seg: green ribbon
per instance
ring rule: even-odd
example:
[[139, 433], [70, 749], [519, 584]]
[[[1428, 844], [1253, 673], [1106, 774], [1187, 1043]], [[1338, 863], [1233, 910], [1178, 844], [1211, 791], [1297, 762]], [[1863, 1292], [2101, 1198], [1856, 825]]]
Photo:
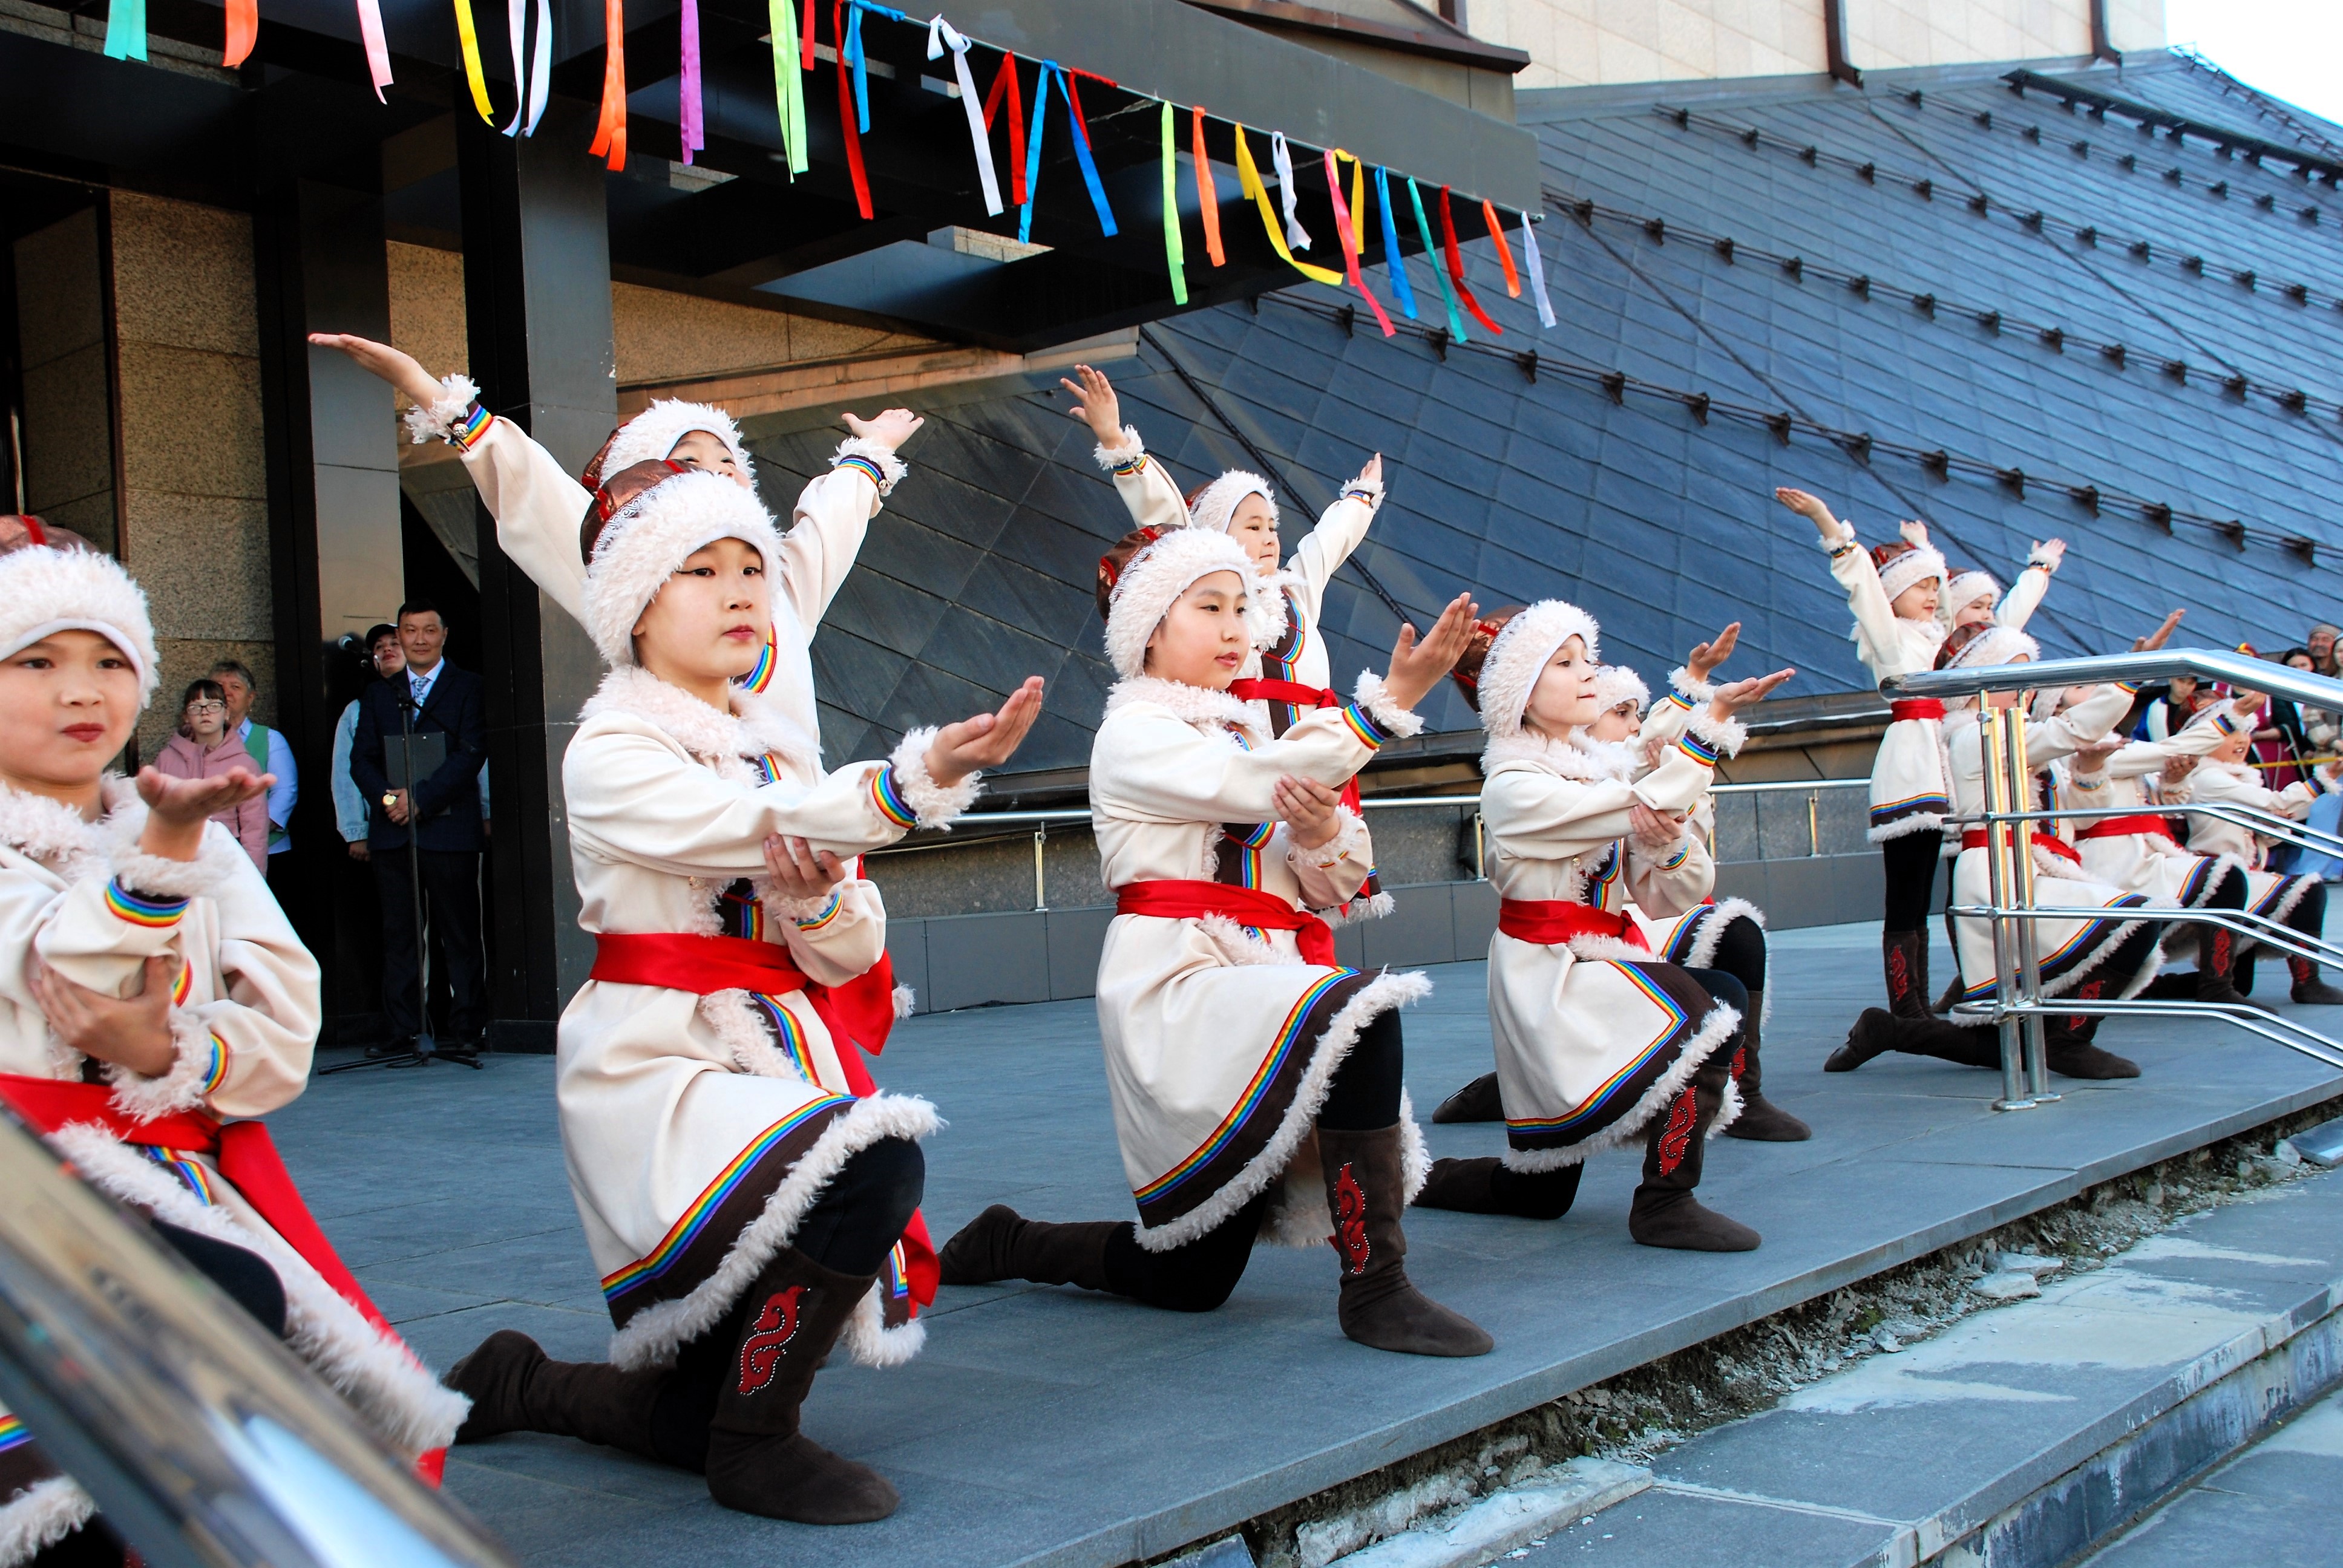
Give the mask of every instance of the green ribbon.
[[809, 169], [802, 78], [799, 68], [800, 45], [792, 0], [769, 0], [769, 19], [779, 126], [790, 180]]
[[103, 53], [109, 58], [145, 61], [148, 58], [146, 10], [146, 0], [110, 0]]
[[[1449, 334], [1453, 340], [1460, 344], [1469, 343], [1456, 299], [1447, 277], [1436, 259], [1441, 253], [1433, 237], [1416, 182], [1410, 176], [1406, 183], [1414, 217], [1427, 256], [1433, 258], [1433, 269], [1445, 306]], [[1395, 256], [1393, 266], [1401, 265]]]
[[1178, 203], [1175, 126], [1173, 106], [1167, 100], [1161, 105], [1161, 163], [1164, 237], [1166, 262], [1175, 304], [1182, 306], [1188, 304], [1188, 293], [1184, 279], [1184, 253]]

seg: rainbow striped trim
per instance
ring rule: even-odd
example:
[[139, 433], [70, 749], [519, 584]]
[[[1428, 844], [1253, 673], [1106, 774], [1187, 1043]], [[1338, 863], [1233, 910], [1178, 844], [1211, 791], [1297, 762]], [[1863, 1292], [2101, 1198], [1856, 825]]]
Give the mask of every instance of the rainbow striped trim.
[[1682, 865], [1688, 856], [1690, 846], [1687, 840], [1681, 845], [1674, 856], [1659, 865], [1657, 869], [1663, 870], [1671, 870]]
[[1679, 1004], [1639, 970], [1628, 964], [1608, 960], [1594, 960], [1605, 962], [1630, 980], [1644, 995], [1665, 1010], [1668, 1020], [1660, 1033], [1636, 1052], [1577, 1106], [1557, 1117], [1538, 1119], [1506, 1119], [1509, 1131], [1544, 1133], [1569, 1130], [1573, 1125], [1599, 1111], [1618, 1090], [1631, 1080], [1688, 1023], [1688, 1016]]
[[31, 1442], [33, 1437], [20, 1418], [11, 1413], [0, 1413], [0, 1453], [5, 1453]]
[[1365, 489], [1354, 487], [1344, 490], [1342, 500], [1355, 500], [1371, 505], [1376, 505], [1380, 498], [1373, 493]]
[[178, 923], [189, 906], [191, 900], [159, 898], [140, 893], [125, 887], [117, 877], [107, 884], [105, 895], [107, 907], [117, 917], [132, 924], [150, 929], [166, 929]]
[[1360, 742], [1371, 749], [1378, 749], [1389, 738], [1358, 702], [1353, 701], [1342, 706], [1340, 712]]
[[209, 1171], [188, 1152], [158, 1146], [145, 1146], [145, 1151], [150, 1159], [179, 1180], [201, 1203], [207, 1207], [218, 1205], [218, 1197], [212, 1185]]
[[2216, 713], [2210, 722], [2225, 736], [2235, 734], [2239, 726], [2237, 720], [2228, 714]]
[[812, 918], [797, 920], [796, 923], [800, 931], [816, 931], [824, 928], [837, 918], [842, 910], [842, 896], [834, 891], [821, 910]]
[[789, 1057], [799, 1074], [810, 1085], [820, 1088], [801, 1025], [776, 996], [767, 993], [750, 993], [752, 1000], [763, 1009], [773, 1025], [777, 1045]]
[[[2045, 979], [2057, 979], [2057, 972], [2071, 963], [2111, 927], [2112, 920], [2106, 915], [2086, 919], [2080, 930], [2056, 950], [2038, 959], [2039, 971]], [[2103, 910], [2123, 912], [2144, 908], [2147, 901], [2144, 895], [2127, 894], [2102, 907]], [[1963, 1000], [1990, 999], [1997, 993], [1997, 980], [1989, 980], [1980, 984], [1964, 987]]]
[[608, 1302], [659, 1277], [679, 1260], [724, 1201], [753, 1169], [762, 1156], [810, 1118], [853, 1102], [849, 1096], [827, 1096], [805, 1106], [752, 1140], [724, 1169], [683, 1213], [652, 1252], [604, 1278], [600, 1285]]
[[2129, 695], [2137, 695], [2140, 689], [2139, 683], [2133, 681], [2118, 681], [2114, 683], [2118, 689]]
[[1899, 816], [1917, 811], [1945, 811], [1948, 804], [1946, 797], [1939, 793], [1924, 793], [1896, 801], [1878, 804], [1870, 808], [1869, 815], [1872, 825], [1880, 825]]
[[861, 473], [869, 478], [875, 487], [883, 492], [885, 488], [884, 475], [876, 462], [866, 457], [857, 454], [848, 454], [833, 460], [833, 469], [852, 469]]
[[183, 961], [179, 973], [175, 981], [170, 1004], [175, 1007], [184, 1006], [192, 991], [193, 986], [192, 966]]
[[1337, 984], [1356, 975], [1355, 970], [1337, 969], [1327, 972], [1305, 990], [1291, 1007], [1262, 1063], [1229, 1113], [1208, 1139], [1186, 1159], [1155, 1181], [1135, 1191], [1135, 1198], [1141, 1205], [1170, 1193], [1202, 1168], [1234, 1138], [1256, 1109], [1284, 1062], [1298, 1045], [1312, 1008]]
[[903, 1243], [900, 1241], [890, 1250], [882, 1273], [885, 1290], [890, 1299], [900, 1300], [910, 1295], [910, 1286], [908, 1275], [908, 1263]]
[[451, 429], [447, 437], [448, 443], [464, 452], [468, 452], [482, 439], [494, 420], [494, 417], [476, 401], [458, 423]]
[[1130, 457], [1114, 463], [1111, 470], [1112, 477], [1118, 478], [1133, 477], [1144, 472], [1149, 465], [1148, 454], [1142, 450]]
[[1614, 910], [1617, 907], [1611, 898], [1612, 892], [1620, 886], [1623, 874], [1623, 858], [1620, 843], [1615, 841], [1611, 845], [1606, 861], [1587, 882], [1581, 901], [1596, 910]]
[[231, 1055], [229, 1045], [216, 1031], [209, 1031], [211, 1048], [210, 1061], [201, 1085], [201, 1093], [207, 1098], [220, 1087], [227, 1074]]
[[[749, 672], [737, 680], [735, 685], [752, 693], [763, 693], [774, 678], [778, 667], [778, 655], [775, 628], [769, 625], [756, 664]], [[766, 782], [773, 781], [769, 776]]]
[[1666, 700], [1689, 712], [1694, 706], [1694, 700], [1680, 692], [1672, 690]]
[[765, 940], [768, 936], [764, 906], [761, 900], [750, 893], [740, 893], [733, 890], [743, 884], [736, 883], [719, 896], [719, 920], [729, 928], [721, 933], [752, 940]]
[[1677, 746], [1678, 751], [1704, 767], [1715, 768], [1720, 753], [1697, 737], [1687, 731], [1679, 737]]
[[870, 790], [874, 808], [888, 821], [908, 831], [918, 824], [917, 813], [901, 797], [893, 764], [883, 766], [871, 776]]

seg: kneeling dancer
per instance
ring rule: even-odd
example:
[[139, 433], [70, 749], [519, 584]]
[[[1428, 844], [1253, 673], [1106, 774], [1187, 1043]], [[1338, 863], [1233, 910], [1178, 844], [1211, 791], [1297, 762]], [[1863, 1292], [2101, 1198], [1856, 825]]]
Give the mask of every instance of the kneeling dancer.
[[[93, 1187], [152, 1221], [156, 1234], [265, 1325], [344, 1398], [365, 1426], [433, 1477], [466, 1410], [461, 1397], [435, 1382], [361, 1291], [302, 1203], [259, 1118], [293, 1101], [305, 1089], [322, 1012], [321, 976], [252, 860], [211, 815], [263, 796], [272, 779], [239, 769], [208, 779], [171, 779], [148, 767], [132, 781], [106, 772], [156, 687], [157, 650], [144, 593], [116, 561], [34, 518], [10, 519], [22, 543], [0, 558], [0, 1097]], [[51, 1462], [35, 1432], [0, 1407], [0, 1568], [14, 1568], [51, 1549], [74, 1561], [122, 1560], [120, 1543], [98, 1538], [91, 1496]]]
[[1740, 981], [1716, 970], [1693, 971], [1656, 960], [1625, 906], [1628, 900], [1665, 917], [1696, 906], [1713, 888], [1714, 863], [1683, 820], [1708, 792], [1717, 757], [1736, 751], [1745, 733], [1731, 715], [1790, 678], [1789, 670], [1718, 689], [1656, 768], [1634, 783], [1624, 749], [1588, 739], [1604, 706], [1596, 622], [1578, 607], [1552, 599], [1482, 622], [1457, 673], [1487, 732], [1483, 806], [1490, 878], [1503, 900], [1488, 961], [1489, 1008], [1508, 1147], [1504, 1156], [1437, 1162], [1420, 1205], [1553, 1220], [1571, 1208], [1588, 1157], [1644, 1136], [1646, 1157], [1629, 1217], [1630, 1234], [1643, 1245], [1718, 1251], [1754, 1250], [1758, 1233], [1696, 1201], [1705, 1140], [1737, 1115], [1742, 1101], [1729, 1073], [1748, 1000]]
[[1333, 794], [1389, 738], [1418, 732], [1413, 708], [1453, 663], [1469, 630], [1472, 605], [1460, 596], [1422, 641], [1403, 628], [1385, 677], [1362, 676], [1353, 702], [1308, 711], [1276, 739], [1227, 688], [1280, 613], [1280, 594], [1226, 534], [1185, 528], [1131, 534], [1101, 564], [1098, 586], [1107, 650], [1120, 676], [1094, 742], [1089, 784], [1103, 878], [1119, 898], [1101, 955], [1096, 997], [1119, 1140], [1140, 1221], [1046, 1224], [995, 1204], [954, 1237], [939, 1255], [944, 1282], [972, 1284], [1013, 1278], [1109, 1291], [1171, 1310], [1210, 1311], [1228, 1299], [1260, 1237], [1308, 1246], [1331, 1239], [1340, 1262], [1339, 1324], [1349, 1338], [1378, 1349], [1418, 1354], [1478, 1356], [1493, 1343], [1482, 1329], [1418, 1292], [1406, 1275], [1401, 1212], [1422, 1181], [1425, 1157], [1404, 1096], [1399, 1006], [1429, 991], [1421, 975], [1364, 975], [1334, 963], [1330, 930], [1312, 912], [1353, 896], [1373, 861], [1364, 826]]
[[[2196, 852], [2233, 857], [2247, 867], [2247, 910], [2314, 940], [2323, 940], [2327, 903], [2324, 880], [2317, 875], [2278, 873], [2268, 869], [2268, 841], [2244, 825], [2218, 818], [2191, 812], [2189, 848]], [[2228, 725], [2219, 742], [2180, 784], [2183, 803], [2237, 806], [2297, 820], [2306, 818], [2318, 796], [2314, 786], [2299, 780], [2280, 790], [2270, 790], [2249, 763], [2253, 740], [2249, 724]], [[2343, 990], [2324, 980], [2316, 960], [2288, 955], [2291, 1001], [2307, 1005], [2343, 1005]], [[2259, 941], [2240, 942], [2236, 966], [2237, 990], [2249, 995]]]

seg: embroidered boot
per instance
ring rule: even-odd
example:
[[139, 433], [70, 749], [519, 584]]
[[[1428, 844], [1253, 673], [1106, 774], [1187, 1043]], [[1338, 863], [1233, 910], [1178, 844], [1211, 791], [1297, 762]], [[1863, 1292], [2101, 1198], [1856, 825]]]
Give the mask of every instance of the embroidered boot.
[[1473, 1159], [1443, 1159], [1434, 1161], [1425, 1185], [1414, 1201], [1415, 1207], [1544, 1220], [1558, 1219], [1569, 1211], [1578, 1191], [1584, 1168], [1580, 1163], [1536, 1173], [1516, 1172], [1493, 1156]]
[[1762, 1240], [1755, 1231], [1704, 1207], [1693, 1195], [1702, 1173], [1706, 1136], [1721, 1108], [1729, 1069], [1726, 1061], [1715, 1058], [1703, 1064], [1648, 1127], [1643, 1180], [1634, 1191], [1629, 1217], [1630, 1234], [1637, 1243], [1654, 1247], [1707, 1251], [1755, 1251]]
[[1497, 1075], [1493, 1070], [1475, 1079], [1447, 1097], [1434, 1111], [1431, 1120], [1436, 1124], [1449, 1124], [1500, 1121], [1503, 1120]]
[[1926, 931], [1883, 932], [1883, 965], [1889, 1011], [1900, 1018], [1924, 1019], [1929, 1016], [1926, 985], [1927, 942]]
[[2310, 960], [2289, 956], [2288, 962], [2291, 981], [2291, 1000], [2298, 1004], [2315, 1005], [2343, 1005], [2343, 990], [2324, 981], [2318, 964]]
[[1104, 1255], [1108, 1241], [1124, 1221], [1051, 1223], [1025, 1219], [1006, 1204], [994, 1204], [954, 1235], [937, 1255], [941, 1283], [956, 1285], [985, 1284], [1005, 1280], [1021, 1280], [1041, 1284], [1074, 1284], [1089, 1290], [1106, 1291]]
[[518, 1430], [572, 1437], [686, 1468], [696, 1468], [691, 1456], [656, 1441], [653, 1412], [671, 1372], [663, 1367], [628, 1372], [610, 1364], [553, 1362], [531, 1338], [513, 1330], [497, 1331], [447, 1371], [444, 1382], [472, 1400], [472, 1407], [454, 1441], [469, 1444]]
[[2225, 928], [2203, 927], [2198, 937], [2198, 968], [2194, 1000], [2200, 1002], [2232, 1005], [2250, 1005], [2247, 998], [2236, 989], [2232, 974], [2237, 941], [2235, 934]]
[[1342, 1264], [1339, 1322], [1346, 1337], [1374, 1348], [1403, 1353], [1446, 1356], [1478, 1356], [1494, 1348], [1493, 1337], [1469, 1320], [1424, 1296], [1409, 1280], [1403, 1266], [1406, 1247], [1400, 1214], [1406, 1203], [1402, 1128], [1398, 1124], [1371, 1131], [1316, 1129], [1322, 1165], [1336, 1230], [1332, 1241]]
[[1742, 1095], [1742, 1111], [1725, 1131], [1728, 1136], [1752, 1141], [1795, 1141], [1810, 1140], [1813, 1132], [1806, 1123], [1766, 1100], [1762, 1093], [1761, 1039], [1764, 1001], [1763, 990], [1751, 990], [1742, 1027], [1742, 1041], [1734, 1057], [1730, 1070]]
[[748, 1314], [723, 1384], [709, 1434], [705, 1474], [714, 1501], [737, 1511], [810, 1524], [844, 1524], [877, 1521], [893, 1513], [901, 1501], [894, 1486], [870, 1468], [824, 1450], [799, 1431], [799, 1409], [817, 1371], [876, 1277], [838, 1274], [789, 1247], [767, 1264], [745, 1296]]

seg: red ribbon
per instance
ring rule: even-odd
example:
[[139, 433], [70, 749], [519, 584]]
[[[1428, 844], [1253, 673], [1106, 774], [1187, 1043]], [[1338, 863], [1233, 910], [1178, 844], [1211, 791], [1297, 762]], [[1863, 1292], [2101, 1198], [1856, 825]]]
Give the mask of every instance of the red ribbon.
[[1342, 193], [1335, 156], [1332, 150], [1325, 150], [1322, 155], [1337, 229], [1350, 285], [1367, 299], [1384, 337], [1394, 337], [1396, 331], [1382, 306], [1366, 286], [1361, 269], [1359, 256], [1361, 246], [1354, 215], [1350, 211]]
[[2146, 834], [2157, 836], [2177, 842], [2169, 821], [2160, 815], [2140, 814], [2127, 817], [2100, 819], [2082, 829], [2077, 837], [2089, 839]]
[[1494, 243], [1507, 286], [1509, 297], [1518, 298], [1521, 293], [1520, 276], [1493, 203], [1484, 198], [1481, 206], [1489, 235]]
[[226, 0], [226, 34], [222, 67], [232, 68], [240, 65], [248, 56], [256, 44], [258, 19], [257, 0]]
[[[1320, 709], [1341, 706], [1342, 699], [1338, 692], [1288, 680], [1256, 678], [1232, 680], [1228, 692], [1241, 701], [1280, 702], [1297, 708]], [[1342, 804], [1356, 813], [1361, 809], [1361, 789], [1355, 774], [1342, 789]]]
[[[224, 1177], [274, 1231], [381, 1335], [403, 1349], [403, 1342], [345, 1265], [306, 1206], [263, 1121], [246, 1121], [225, 1123], [201, 1111], [186, 1111], [135, 1121], [116, 1108], [108, 1086], [15, 1074], [0, 1074], [0, 1097], [35, 1129], [46, 1135], [68, 1124], [96, 1123], [124, 1142], [212, 1155]], [[417, 1458], [417, 1471], [436, 1486], [444, 1464], [444, 1450], [434, 1450]]]
[[1192, 919], [1218, 914], [1248, 928], [1294, 931], [1303, 962], [1322, 967], [1338, 967], [1331, 928], [1318, 915], [1294, 908], [1285, 899], [1264, 890], [1201, 880], [1167, 879], [1132, 883], [1117, 890], [1117, 914], [1167, 919]]
[[[2078, 850], [2056, 835], [2043, 831], [2035, 831], [2028, 839], [2032, 845], [2079, 866], [2082, 861]], [[1982, 829], [1969, 829], [1963, 831], [1961, 848], [1965, 850], [1987, 848], [1987, 832]]]
[[987, 95], [983, 108], [984, 120], [989, 132], [1004, 97], [1007, 103], [1012, 205], [1024, 206], [1028, 199], [1025, 183], [1025, 120], [1014, 54], [1004, 53], [998, 71]]
[[801, 51], [801, 69], [806, 72], [813, 71], [816, 62], [816, 0], [803, 0], [802, 18], [799, 33]]
[[1226, 264], [1220, 227], [1217, 196], [1204, 135], [1205, 111], [1201, 105], [1192, 110], [1192, 152], [1207, 251], [1212, 265], [1217, 267]]
[[1450, 187], [1443, 186], [1440, 190], [1438, 203], [1443, 231], [1444, 254], [1451, 280], [1459, 297], [1473, 317], [1493, 335], [1502, 335], [1503, 329], [1487, 316], [1470, 289], [1465, 277], [1451, 206]]
[[1572, 900], [1529, 900], [1501, 899], [1498, 930], [1518, 940], [1549, 946], [1564, 944], [1575, 938], [1590, 936], [1611, 938], [1648, 951], [1648, 944], [1633, 917], [1624, 911], [1614, 913]]
[[842, 132], [850, 176], [860, 216], [868, 221], [875, 216], [860, 141], [857, 113], [846, 51], [845, 0], [834, 0], [833, 25], [836, 46], [836, 72]]
[[1924, 719], [1943, 719], [1946, 716], [1946, 709], [1942, 700], [1923, 699], [1901, 699], [1890, 701], [1891, 721], [1897, 722]]
[[608, 170], [623, 170], [627, 150], [626, 95], [624, 56], [624, 22], [622, 0], [605, 0], [606, 68], [595, 139], [588, 150], [590, 156], [606, 157]]

